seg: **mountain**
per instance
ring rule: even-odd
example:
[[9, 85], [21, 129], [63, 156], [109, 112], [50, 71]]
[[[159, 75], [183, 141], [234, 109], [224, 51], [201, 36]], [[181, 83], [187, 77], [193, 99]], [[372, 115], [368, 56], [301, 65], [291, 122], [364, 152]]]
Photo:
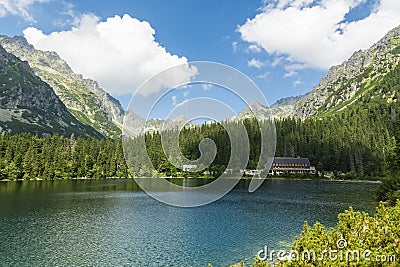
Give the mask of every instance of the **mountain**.
[[194, 126], [194, 123], [187, 121], [189, 120], [182, 115], [171, 119], [164, 120], [160, 119], [151, 119], [147, 121], [130, 110], [128, 110], [126, 114], [125, 121], [125, 128], [126, 134], [130, 134], [136, 136], [145, 132], [160, 132], [163, 130], [167, 130], [178, 129], [184, 126], [189, 127]]
[[289, 97], [283, 98], [277, 101], [277, 102], [270, 106], [270, 109], [273, 117], [278, 118], [282, 118], [289, 117], [293, 116], [296, 104], [307, 95], [298, 95], [300, 96]]
[[349, 59], [340, 65], [332, 67], [328, 73], [312, 91], [302, 99], [296, 103], [293, 115], [300, 118], [330, 114], [343, 110], [351, 106], [358, 105], [362, 102], [367, 103], [378, 100], [382, 103], [393, 103], [398, 101], [396, 100], [399, 89], [383, 83], [383, 79], [392, 80], [392, 78], [384, 78], [387, 76], [396, 77], [400, 61], [400, 25], [385, 35], [383, 38], [367, 50], [355, 52]]
[[247, 119], [251, 119], [256, 117], [260, 120], [265, 120], [271, 118], [272, 113], [271, 115], [270, 109], [264, 106], [257, 101], [253, 101], [253, 102], [249, 104], [250, 105], [231, 119], [232, 120], [239, 120], [239, 121]]
[[84, 79], [81, 75], [74, 73], [67, 63], [59, 57], [57, 53], [53, 52], [37, 50], [27, 42], [24, 37], [17, 36], [12, 38], [7, 36], [0, 36], [0, 43], [8, 52], [13, 54], [22, 60], [27, 61], [34, 72], [38, 76], [52, 87], [54, 91], [72, 114], [82, 123], [90, 126], [107, 137], [114, 138], [118, 137], [121, 133], [121, 127], [124, 115], [124, 111], [119, 102], [107, 93], [99, 86], [97, 82], [89, 79]]
[[13, 133], [28, 132], [40, 134], [53, 134], [57, 133], [62, 135], [69, 136], [73, 133], [77, 135], [99, 137], [103, 136], [92, 128], [81, 123], [71, 114], [49, 85], [44, 82], [38, 77], [34, 73], [27, 62], [22, 61], [10, 53], [9, 53], [0, 45], [0, 133], [7, 132]]

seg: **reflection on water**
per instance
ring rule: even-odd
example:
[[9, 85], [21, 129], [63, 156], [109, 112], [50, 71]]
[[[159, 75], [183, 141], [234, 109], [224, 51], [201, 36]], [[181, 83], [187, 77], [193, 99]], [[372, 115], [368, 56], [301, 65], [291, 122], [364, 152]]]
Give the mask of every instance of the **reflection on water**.
[[[46, 181], [0, 182], [0, 266], [201, 266], [211, 263], [215, 266], [225, 266], [243, 260], [248, 260], [267, 244], [272, 249], [288, 248], [294, 236], [299, 234], [306, 219], [311, 225], [317, 220], [332, 228], [337, 221], [337, 214], [351, 205], [356, 209], [372, 213], [375, 208], [373, 193], [378, 185], [371, 183], [363, 183], [314, 181], [266, 180], [262, 187], [252, 194], [248, 193], [249, 180], [241, 181], [233, 191], [218, 201], [202, 207], [186, 209], [173, 207], [157, 202], [140, 190], [135, 182], [130, 179], [110, 180], [66, 180]], [[194, 184], [205, 182], [192, 178], [186, 181], [173, 181], [178, 183], [182, 182]], [[166, 194], [179, 194], [173, 191]]]

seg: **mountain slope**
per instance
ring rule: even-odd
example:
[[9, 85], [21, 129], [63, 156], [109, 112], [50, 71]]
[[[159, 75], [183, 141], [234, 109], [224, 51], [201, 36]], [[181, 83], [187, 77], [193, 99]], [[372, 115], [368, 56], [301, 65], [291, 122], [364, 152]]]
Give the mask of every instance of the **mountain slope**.
[[283, 118], [293, 116], [296, 104], [307, 95], [298, 95], [300, 96], [289, 97], [283, 98], [277, 101], [277, 102], [270, 106], [270, 109], [273, 117], [278, 118]]
[[295, 117], [303, 118], [337, 112], [355, 104], [360, 100], [366, 97], [378, 98], [387, 103], [395, 100], [394, 97], [395, 91], [387, 92], [383, 91], [381, 87], [382, 79], [398, 66], [400, 62], [400, 25], [385, 35], [381, 40], [365, 51], [357, 51], [346, 61], [340, 65], [332, 67], [326, 77], [322, 78], [319, 85], [315, 87], [310, 93], [296, 104], [294, 112]]
[[62, 135], [69, 136], [73, 133], [80, 135], [98, 137], [103, 136], [92, 128], [82, 124], [74, 118], [65, 106], [55, 94], [51, 87], [35, 75], [29, 66], [27, 62], [23, 62], [0, 46], [0, 132], [8, 132], [13, 133], [28, 132], [40, 134], [52, 134], [57, 133]]
[[191, 127], [195, 125], [195, 124], [182, 115], [176, 117], [171, 119], [161, 120], [163, 119], [151, 119], [147, 120], [147, 121], [132, 111], [128, 110], [124, 119], [124, 123], [125, 129], [124, 127], [125, 134], [136, 136], [141, 134], [144, 132], [159, 132], [167, 130], [179, 129], [183, 127]]
[[236, 121], [241, 121], [247, 119], [252, 119], [256, 117], [260, 120], [263, 120], [270, 119], [273, 114], [271, 114], [270, 109], [262, 105], [257, 101], [254, 101], [248, 105], [245, 109], [232, 118], [233, 121], [238, 120]]
[[115, 138], [119, 136], [121, 132], [120, 128], [123, 120], [124, 112], [119, 102], [99, 87], [96, 81], [85, 79], [80, 75], [74, 73], [67, 63], [63, 60], [54, 52], [36, 50], [33, 46], [28, 43], [24, 37], [17, 36], [12, 38], [5, 36], [0, 36], [0, 43], [8, 52], [13, 54], [22, 60], [26, 60], [37, 76], [50, 85], [72, 114], [81, 122], [94, 128], [102, 134], [111, 138]]

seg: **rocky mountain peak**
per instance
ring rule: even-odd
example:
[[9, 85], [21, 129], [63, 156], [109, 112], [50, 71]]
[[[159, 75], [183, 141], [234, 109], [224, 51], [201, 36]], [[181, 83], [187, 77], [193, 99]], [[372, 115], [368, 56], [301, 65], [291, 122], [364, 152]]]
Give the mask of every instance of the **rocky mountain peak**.
[[7, 52], [0, 44], [0, 123], [0, 132], [9, 132], [13, 133], [30, 132], [38, 134], [52, 134], [56, 133], [68, 136], [74, 133], [80, 135], [86, 135], [98, 137], [103, 137], [92, 128], [84, 125], [74, 118], [54, 92], [51, 87], [34, 74], [27, 62], [22, 61], [12, 54]]
[[13, 54], [22, 60], [26, 60], [36, 75], [51, 86], [56, 94], [78, 120], [85, 124], [93, 127], [104, 135], [113, 138], [120, 136], [124, 111], [118, 100], [112, 97], [99, 86], [97, 82], [89, 79], [85, 79], [79, 74], [74, 73], [68, 64], [55, 52], [38, 50], [28, 43], [24, 37], [18, 36], [12, 37], [0, 36], [0, 43], [8, 52]]
[[329, 71], [327, 76], [323, 77], [318, 85], [306, 96], [302, 100], [298, 101], [294, 109], [294, 116], [304, 118], [321, 114], [327, 110], [340, 105], [344, 105], [351, 102], [354, 98], [359, 97], [361, 90], [368, 80], [372, 80], [389, 72], [392, 68], [400, 63], [400, 25], [386, 34], [383, 38], [368, 49], [356, 51], [348, 60], [337, 66], [333, 66]]

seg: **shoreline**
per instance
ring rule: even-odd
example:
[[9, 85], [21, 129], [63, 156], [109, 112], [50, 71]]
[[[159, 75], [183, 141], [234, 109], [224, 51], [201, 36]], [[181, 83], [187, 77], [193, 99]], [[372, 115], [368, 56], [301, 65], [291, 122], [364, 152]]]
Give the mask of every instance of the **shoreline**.
[[[60, 178], [52, 179], [28, 179], [30, 180], [22, 179], [18, 179], [14, 180], [8, 179], [4, 179], [0, 180], [0, 182], [12, 182], [35, 181], [41, 181], [72, 180], [120, 180], [124, 179], [128, 180], [141, 179], [162, 179], [160, 178], [167, 179], [208, 179], [210, 180], [219, 178], [205, 177], [159, 177], [155, 178], [151, 177], [114, 177], [94, 178], [90, 178], [82, 177], [80, 178], [68, 178], [64, 179]], [[302, 178], [280, 177], [270, 177], [262, 178], [244, 177], [239, 178], [227, 178], [229, 179], [246, 180], [250, 180], [254, 179], [259, 180], [278, 180], [276, 181], [282, 180], [305, 181], [338, 182], [366, 183], [371, 183], [378, 184], [382, 183], [382, 180], [372, 180], [354, 179], [350, 180], [338, 179], [329, 179], [307, 178]]]

